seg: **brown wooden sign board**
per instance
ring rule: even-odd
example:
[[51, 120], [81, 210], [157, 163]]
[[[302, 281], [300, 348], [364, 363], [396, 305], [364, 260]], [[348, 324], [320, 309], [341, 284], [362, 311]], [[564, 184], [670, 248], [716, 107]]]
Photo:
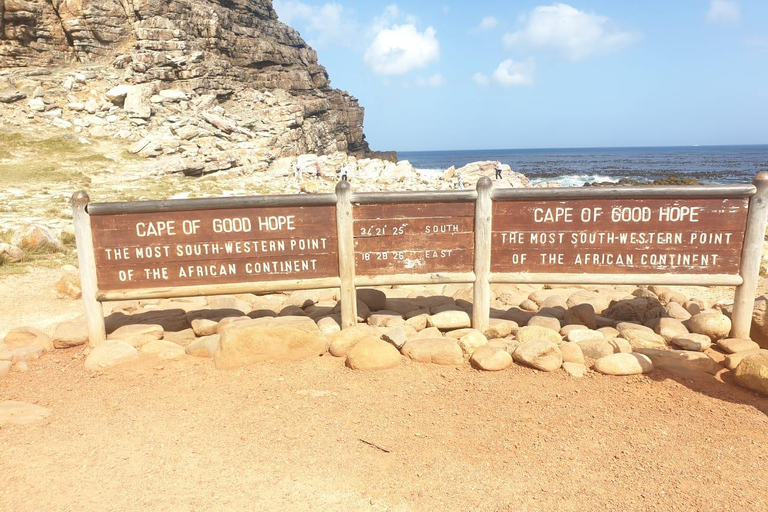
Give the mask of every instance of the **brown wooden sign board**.
[[251, 208], [106, 215], [93, 216], [91, 221], [99, 290], [104, 291], [164, 287], [175, 287], [330, 277], [338, 276], [337, 236], [335, 207], [330, 206]]
[[376, 204], [355, 206], [354, 213], [355, 264], [357, 275], [426, 274], [440, 272], [472, 272], [474, 256], [474, 207], [472, 203], [434, 203], [430, 204]]
[[748, 198], [707, 199], [651, 199], [579, 199], [564, 201], [498, 201], [493, 204], [492, 272], [628, 274], [738, 274], [748, 212]]
[[760, 173], [752, 185], [697, 187], [654, 187], [593, 189], [494, 189], [490, 179], [481, 178], [475, 191], [431, 192], [353, 193], [348, 182], [339, 183], [334, 194], [118, 203], [91, 203], [84, 191], [73, 195], [73, 208], [87, 324], [92, 345], [106, 339], [101, 301], [231, 293], [253, 293], [331, 287], [340, 288], [342, 328], [356, 325], [357, 285], [473, 283], [472, 327], [483, 331], [489, 326], [491, 283], [631, 284], [692, 284], [737, 286], [734, 304], [732, 337], [748, 336], [768, 214], [768, 173]]

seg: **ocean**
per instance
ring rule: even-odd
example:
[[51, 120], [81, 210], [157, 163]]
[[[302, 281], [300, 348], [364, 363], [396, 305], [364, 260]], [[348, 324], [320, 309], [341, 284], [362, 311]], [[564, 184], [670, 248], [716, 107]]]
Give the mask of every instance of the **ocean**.
[[768, 145], [743, 145], [737, 146], [638, 147], [626, 148], [524, 149], [398, 152], [399, 160], [409, 160], [415, 168], [425, 173], [435, 173], [442, 172], [451, 166], [460, 167], [471, 162], [485, 160], [498, 160], [511, 166], [514, 171], [522, 173], [535, 183], [547, 181], [558, 181], [564, 186], [581, 186], [589, 182], [616, 182], [623, 178], [628, 178], [643, 182], [648, 182], [669, 177], [694, 178], [703, 184], [737, 184], [750, 183], [759, 171], [768, 171]]

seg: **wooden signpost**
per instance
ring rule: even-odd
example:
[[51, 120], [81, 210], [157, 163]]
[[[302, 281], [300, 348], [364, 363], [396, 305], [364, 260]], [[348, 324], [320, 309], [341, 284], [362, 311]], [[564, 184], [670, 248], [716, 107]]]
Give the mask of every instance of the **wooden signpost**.
[[493, 189], [491, 180], [481, 178], [475, 191], [354, 194], [346, 181], [337, 186], [336, 194], [114, 203], [91, 203], [83, 191], [72, 197], [86, 315], [92, 345], [105, 338], [101, 301], [340, 287], [343, 328], [356, 324], [356, 286], [406, 284], [474, 283], [473, 327], [483, 330], [490, 321], [490, 283], [639, 284], [682, 284], [738, 286], [733, 316], [733, 336], [748, 336], [768, 210], [768, 173], [759, 173], [753, 185], [738, 186], [559, 189]]

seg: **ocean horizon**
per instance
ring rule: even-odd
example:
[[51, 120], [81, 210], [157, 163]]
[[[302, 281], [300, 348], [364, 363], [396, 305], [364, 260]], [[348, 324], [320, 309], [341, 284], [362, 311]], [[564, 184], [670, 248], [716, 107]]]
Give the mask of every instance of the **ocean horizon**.
[[625, 147], [500, 149], [425, 151], [399, 151], [399, 160], [407, 160], [421, 173], [433, 173], [442, 172], [452, 166], [458, 168], [471, 162], [485, 160], [498, 160], [526, 176], [535, 183], [558, 181], [564, 186], [579, 186], [594, 182], [617, 182], [623, 178], [646, 182], [672, 177], [697, 179], [701, 184], [729, 184], [750, 183], [758, 172], [768, 171], [768, 144], [752, 145], [722, 145]]

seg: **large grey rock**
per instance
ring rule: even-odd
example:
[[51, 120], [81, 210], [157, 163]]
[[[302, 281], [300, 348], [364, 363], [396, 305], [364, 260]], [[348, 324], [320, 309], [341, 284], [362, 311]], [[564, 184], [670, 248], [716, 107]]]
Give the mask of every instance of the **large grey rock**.
[[120, 327], [108, 335], [107, 339], [114, 339], [126, 342], [137, 348], [149, 342], [161, 339], [164, 335], [164, 330], [161, 325], [153, 324], [133, 324]]
[[594, 367], [595, 371], [606, 375], [621, 376], [633, 375], [647, 373], [653, 370], [653, 365], [650, 359], [646, 356], [642, 354], [632, 353], [618, 353], [605, 356], [596, 361]]
[[85, 367], [92, 371], [99, 371], [135, 360], [139, 358], [139, 353], [137, 349], [128, 343], [118, 340], [106, 340], [91, 350], [85, 361]]
[[84, 319], [80, 318], [59, 323], [56, 327], [52, 336], [54, 347], [58, 349], [68, 348], [86, 344], [89, 339], [87, 327]]
[[543, 340], [551, 342], [557, 345], [563, 341], [558, 331], [538, 326], [526, 326], [518, 329], [515, 334], [516, 339], [522, 343], [525, 343], [529, 341], [539, 340]]
[[215, 366], [220, 369], [227, 369], [263, 361], [276, 360], [296, 360], [319, 356], [327, 351], [327, 342], [315, 323], [309, 317], [282, 317], [278, 318], [263, 318], [247, 321], [232, 323], [221, 330], [219, 348], [215, 355]]
[[708, 336], [714, 341], [728, 336], [731, 330], [732, 324], [730, 319], [726, 316], [720, 313], [708, 312], [693, 315], [688, 321], [688, 326], [690, 331], [699, 334], [703, 334]]
[[54, 346], [52, 338], [43, 332], [32, 327], [24, 326], [11, 329], [4, 338], [4, 342], [7, 348], [11, 350], [28, 347], [39, 347], [46, 351], [54, 350]]
[[703, 351], [711, 347], [712, 342], [710, 337], [702, 334], [690, 333], [672, 339], [671, 344], [680, 348], [681, 349], [691, 351]]
[[720, 339], [716, 342], [717, 346], [727, 353], [730, 354], [741, 352], [749, 350], [760, 349], [759, 345], [755, 342], [749, 339], [733, 338], [726, 338], [724, 339]]
[[478, 369], [486, 371], [498, 371], [506, 369], [513, 364], [513, 359], [509, 352], [497, 345], [490, 345], [486, 344], [477, 348], [473, 353], [470, 359], [472, 366]]
[[562, 353], [557, 344], [550, 341], [542, 340], [530, 340], [532, 341], [521, 342], [513, 354], [514, 361], [542, 371], [553, 371], [561, 367], [563, 362], [563, 358]]
[[637, 329], [624, 329], [622, 333], [623, 338], [626, 339], [635, 350], [639, 348], [663, 348], [667, 347], [667, 343], [663, 337], [653, 332], [654, 331], [649, 332], [645, 330]]
[[399, 365], [401, 361], [401, 354], [394, 346], [380, 339], [373, 337], [366, 337], [361, 340], [350, 349], [347, 356], [346, 366], [354, 370], [379, 370], [393, 368]]
[[408, 341], [402, 348], [402, 354], [415, 361], [429, 363], [445, 365], [459, 365], [464, 363], [463, 353], [457, 342], [453, 340], [444, 338], [437, 339], [423, 339]]
[[427, 325], [431, 327], [435, 327], [443, 331], [447, 331], [464, 328], [469, 328], [471, 325], [471, 320], [468, 314], [464, 311], [449, 310], [432, 315], [427, 318]]
[[768, 353], [761, 353], [749, 356], [743, 359], [735, 370], [735, 379], [738, 384], [746, 388], [761, 394], [768, 396]]

